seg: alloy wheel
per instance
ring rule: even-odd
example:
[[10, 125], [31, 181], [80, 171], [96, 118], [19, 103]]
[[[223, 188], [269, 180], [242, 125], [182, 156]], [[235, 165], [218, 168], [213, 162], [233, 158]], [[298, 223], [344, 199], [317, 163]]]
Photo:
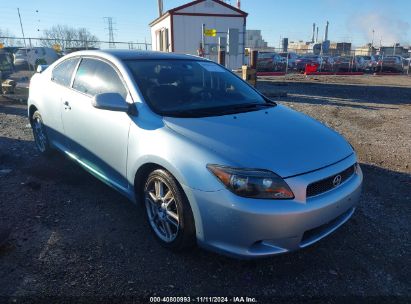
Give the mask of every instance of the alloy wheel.
[[37, 116], [38, 117], [34, 117], [33, 122], [33, 130], [35, 142], [40, 152], [44, 152], [46, 150], [47, 144], [47, 139], [42, 122], [41, 118]]
[[180, 220], [177, 205], [174, 194], [166, 182], [159, 178], [155, 177], [149, 181], [150, 182], [146, 185], [145, 194], [145, 204], [150, 224], [157, 236], [166, 243], [172, 243], [176, 238], [180, 228]]

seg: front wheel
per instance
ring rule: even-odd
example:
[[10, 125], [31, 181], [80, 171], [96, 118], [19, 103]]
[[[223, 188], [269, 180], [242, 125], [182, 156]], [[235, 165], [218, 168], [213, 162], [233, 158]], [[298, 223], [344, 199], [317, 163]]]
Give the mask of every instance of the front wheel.
[[175, 250], [181, 250], [192, 246], [195, 242], [195, 230], [193, 214], [188, 201], [177, 181], [171, 174], [164, 170], [158, 169], [149, 174], [144, 187], [144, 199], [148, 222], [156, 238], [164, 247]]
[[41, 154], [48, 156], [52, 154], [52, 150], [49, 144], [49, 142], [44, 124], [41, 116], [39, 112], [40, 111], [35, 111], [32, 117], [31, 122], [33, 133], [35, 143], [37, 148]]

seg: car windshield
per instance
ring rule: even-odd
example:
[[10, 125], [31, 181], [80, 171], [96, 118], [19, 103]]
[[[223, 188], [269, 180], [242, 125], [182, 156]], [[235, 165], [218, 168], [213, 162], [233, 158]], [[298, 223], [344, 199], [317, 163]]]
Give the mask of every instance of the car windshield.
[[267, 102], [263, 97], [231, 72], [213, 62], [196, 60], [125, 60], [145, 100], [153, 111], [160, 115], [178, 117], [197, 117], [214, 116], [251, 111], [276, 104]]
[[30, 51], [26, 49], [21, 49], [19, 50], [15, 53], [15, 57], [18, 58], [22, 58], [27, 57], [27, 53]]
[[267, 58], [272, 58], [276, 56], [276, 54], [274, 53], [259, 53], [258, 56], [258, 58], [266, 59]]

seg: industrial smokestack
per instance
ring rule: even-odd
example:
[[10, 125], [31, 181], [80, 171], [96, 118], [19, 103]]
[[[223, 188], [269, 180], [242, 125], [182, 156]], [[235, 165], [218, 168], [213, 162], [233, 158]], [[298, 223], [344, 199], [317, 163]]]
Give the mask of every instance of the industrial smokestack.
[[318, 42], [319, 28], [318, 26], [316, 29], [316, 38], [315, 42], [317, 43]]
[[237, 8], [240, 9], [241, 9], [241, 1], [239, 0], [237, 0]]
[[327, 20], [326, 25], [324, 37], [324, 41], [327, 41], [328, 39], [328, 35], [329, 23]]
[[158, 0], [158, 4], [159, 16], [161, 17], [163, 14], [163, 0]]
[[314, 43], [315, 41], [315, 33], [316, 25], [314, 22], [313, 24], [312, 37], [311, 42]]

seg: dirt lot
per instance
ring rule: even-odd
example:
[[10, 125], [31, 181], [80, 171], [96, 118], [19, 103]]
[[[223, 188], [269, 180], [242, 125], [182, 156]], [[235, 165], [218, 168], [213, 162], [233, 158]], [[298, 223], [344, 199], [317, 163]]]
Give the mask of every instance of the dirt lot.
[[92, 302], [99, 300], [142, 301], [148, 302], [150, 295], [173, 296], [251, 296], [262, 302], [282, 301], [291, 303], [313, 297], [320, 301], [349, 303], [364, 297], [361, 301], [406, 303], [411, 301], [410, 265], [411, 237], [411, 77], [297, 78], [293, 79], [269, 78], [260, 82], [260, 89], [265, 92], [288, 91], [288, 98], [281, 98], [281, 103], [313, 116], [343, 134], [357, 150], [364, 173], [364, 194], [354, 217], [336, 233], [313, 246], [298, 252], [255, 261], [238, 261], [198, 249], [182, 254], [171, 253], [163, 248], [153, 239], [143, 218], [142, 209], [134, 206], [121, 196], [60, 155], [48, 160], [36, 154], [26, 115], [26, 106], [0, 99], [0, 226], [10, 227], [11, 232], [7, 242], [0, 249], [0, 301], [14, 298], [18, 301], [44, 298], [46, 302], [54, 298], [60, 302], [85, 300]]

